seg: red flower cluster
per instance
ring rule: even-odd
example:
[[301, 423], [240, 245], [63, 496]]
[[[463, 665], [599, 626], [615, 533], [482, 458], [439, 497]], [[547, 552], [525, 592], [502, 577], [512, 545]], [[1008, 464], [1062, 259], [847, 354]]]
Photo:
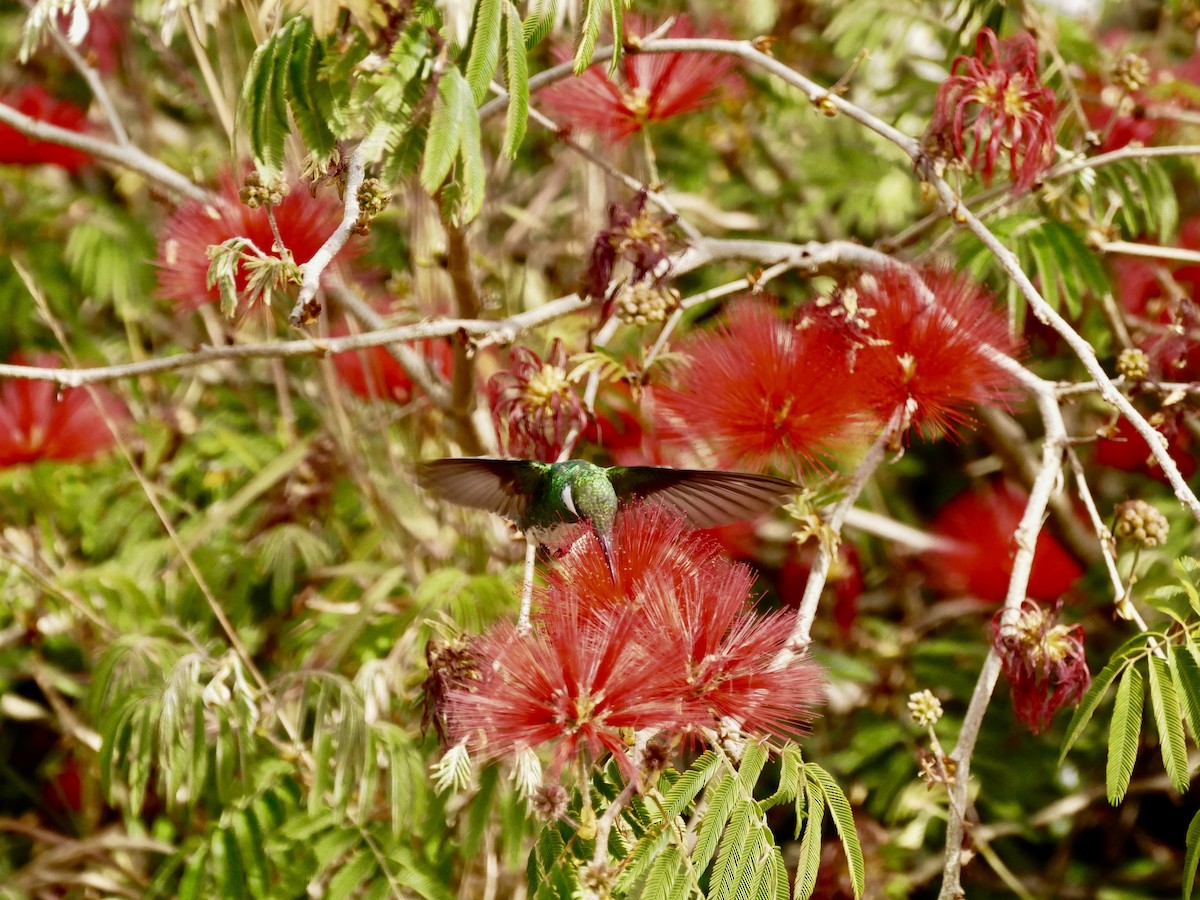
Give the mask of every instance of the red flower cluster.
[[1015, 384], [1012, 375], [997, 364], [996, 355], [1012, 356], [1018, 348], [1003, 317], [996, 313], [990, 296], [982, 287], [944, 267], [923, 272], [923, 281], [917, 274], [897, 267], [863, 275], [852, 288], [845, 289], [834, 299], [839, 301], [833, 321], [850, 343], [848, 366], [862, 406], [886, 421], [899, 409], [902, 428], [915, 427], [931, 438], [968, 422], [970, 406], [1002, 404]]
[[[641, 54], [632, 49], [623, 59], [623, 85], [609, 79], [600, 65], [590, 67], [578, 77], [559, 82], [541, 92], [540, 97], [546, 107], [563, 125], [614, 139], [624, 139], [637, 132], [648, 122], [662, 121], [704, 106], [710, 94], [723, 83], [729, 83], [735, 63], [732, 57], [708, 53]], [[658, 27], [639, 15], [629, 15], [624, 18], [629, 43], [652, 32]], [[697, 36], [695, 26], [687, 16], [679, 16], [666, 34], [670, 38], [689, 38]]]
[[1021, 606], [1015, 622], [1007, 626], [1001, 624], [1005, 611], [997, 612], [991, 625], [993, 647], [1000, 657], [1010, 688], [1017, 717], [1036, 735], [1046, 729], [1055, 713], [1064, 706], [1077, 703], [1091, 682], [1084, 649], [1083, 627], [1057, 624], [1058, 610], [1048, 611], [1027, 599]]
[[[974, 489], [961, 493], [944, 505], [931, 522], [931, 532], [952, 542], [952, 549], [929, 552], [924, 559], [930, 585], [945, 594], [967, 594], [998, 604], [1005, 599], [1012, 570], [1013, 538], [1029, 497], [1024, 491], [1008, 482], [1000, 482], [981, 489]], [[1030, 579], [1026, 591], [1027, 597], [1047, 601], [1058, 600], [1083, 573], [1082, 568], [1059, 542], [1043, 528], [1038, 537]]]
[[486, 391], [497, 433], [502, 436], [510, 456], [555, 462], [572, 430], [581, 430], [586, 420], [582, 402], [566, 374], [567, 354], [561, 341], [556, 338], [545, 362], [528, 347], [514, 347], [510, 353], [512, 368], [497, 373], [488, 380]]
[[[175, 300], [180, 309], [190, 310], [219, 300], [219, 287], [206, 284], [209, 267], [208, 248], [235, 237], [248, 238], [262, 252], [271, 256], [281, 256], [273, 248], [275, 240], [265, 206], [253, 209], [241, 203], [238, 186], [231, 175], [225, 175], [219, 187], [220, 202], [214, 206], [191, 200], [177, 209], [160, 232], [157, 264], [159, 272], [159, 290], [164, 297]], [[293, 184], [282, 202], [272, 207], [281, 238], [297, 264], [308, 261], [340, 223], [344, 211], [327, 192], [313, 198], [305, 188]], [[248, 275], [244, 265], [239, 267], [236, 282], [239, 295], [246, 290]], [[354, 254], [353, 245], [344, 251]]]
[[819, 669], [804, 658], [777, 664], [790, 636], [792, 617], [783, 612], [761, 617], [751, 609], [752, 572], [724, 558], [716, 544], [688, 527], [676, 512], [652, 505], [634, 505], [621, 511], [612, 535], [619, 580], [614, 584], [598, 540], [588, 531], [573, 544], [551, 574], [533, 632], [523, 635], [504, 624], [475, 644], [480, 681], [448, 692], [447, 705], [451, 742], [465, 739], [473, 749], [489, 757], [512, 755], [543, 744], [554, 744], [551, 773], [556, 776], [570, 760], [611, 753], [630, 779], [635, 775], [622, 728], [711, 740], [717, 735], [789, 737], [804, 731], [824, 693]]
[[774, 463], [791, 472], [828, 456], [835, 447], [861, 437], [870, 420], [897, 421], [902, 431], [914, 426], [928, 435], [949, 431], [968, 420], [971, 404], [1003, 403], [1014, 381], [996, 359], [1018, 349], [983, 289], [943, 268], [918, 274], [895, 267], [862, 276], [856, 284], [811, 307], [809, 312], [793, 326], [780, 322], [766, 300], [747, 300], [733, 306], [721, 328], [695, 337], [682, 348], [685, 360], [674, 386], [657, 392], [666, 431], [708, 446], [723, 465], [761, 467]]
[[[44, 460], [85, 461], [108, 449], [115, 439], [104, 419], [105, 412], [115, 423], [126, 421], [126, 408], [115, 395], [101, 387], [92, 388], [93, 395], [85, 388], [63, 388], [51, 382], [19, 379], [11, 379], [0, 383], [0, 467], [7, 467]], [[53, 368], [61, 364], [54, 354], [38, 354], [29, 359], [18, 353], [9, 359], [10, 364]]]
[[990, 28], [983, 28], [977, 37], [975, 55], [955, 58], [949, 78], [939, 87], [926, 144], [937, 155], [968, 162], [967, 133], [973, 144], [969, 157], [970, 168], [980, 171], [986, 183], [990, 183], [998, 157], [1007, 149], [1011, 181], [1018, 192], [1028, 189], [1053, 162], [1055, 143], [1055, 124], [1058, 112], [1054, 93], [1038, 80], [1036, 42], [1030, 34], [1020, 34], [1000, 42]]
[[[5, 124], [0, 124], [0, 164], [25, 165], [47, 164], [57, 166], [74, 173], [91, 162], [91, 155], [55, 143], [33, 140]], [[32, 118], [72, 131], [82, 133], [87, 130], [87, 118], [85, 110], [71, 103], [55, 98], [38, 85], [29, 85], [0, 96], [0, 102]]]
[[705, 444], [715, 453], [720, 466], [762, 469], [774, 464], [788, 471], [797, 471], [804, 465], [818, 464], [837, 447], [861, 435], [863, 422], [857, 415], [856, 388], [845, 372], [844, 353], [816, 329], [800, 329], [780, 322], [771, 303], [751, 298], [732, 305], [723, 324], [715, 330], [692, 337], [683, 347], [684, 360], [673, 386], [656, 391], [655, 398], [664, 434]]

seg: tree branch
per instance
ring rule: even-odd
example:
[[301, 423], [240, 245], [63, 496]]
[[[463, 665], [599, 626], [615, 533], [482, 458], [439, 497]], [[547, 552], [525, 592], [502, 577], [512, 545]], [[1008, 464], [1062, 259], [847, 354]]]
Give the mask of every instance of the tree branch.
[[32, 118], [4, 104], [0, 104], [0, 122], [33, 139], [55, 143], [85, 152], [101, 160], [138, 173], [150, 181], [176, 194], [205, 203], [217, 203], [216, 196], [198, 186], [178, 172], [131, 144], [118, 145]]

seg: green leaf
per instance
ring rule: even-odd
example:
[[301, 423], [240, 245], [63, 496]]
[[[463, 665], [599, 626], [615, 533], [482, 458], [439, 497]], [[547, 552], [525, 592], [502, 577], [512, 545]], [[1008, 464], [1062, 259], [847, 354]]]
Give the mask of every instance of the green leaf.
[[527, 52], [520, 15], [515, 5], [510, 0], [506, 4], [506, 85], [509, 96], [503, 152], [506, 157], [515, 159], [526, 132], [530, 97]]
[[[804, 813], [804, 829], [801, 841], [794, 892], [795, 900], [805, 900], [812, 895], [819, 871], [821, 851], [821, 827], [824, 814], [824, 796], [821, 790], [808, 790], [807, 795], [807, 804]], [[797, 804], [798, 808], [800, 804], [799, 798]]]
[[667, 900], [674, 895], [679, 881], [686, 881], [687, 877], [681, 852], [677, 846], [667, 846], [655, 861], [647, 877], [639, 900]]
[[1185, 739], [1178, 696], [1168, 660], [1155, 655], [1149, 658], [1149, 692], [1152, 709], [1160, 742], [1160, 749], [1165, 769], [1174, 786], [1181, 794], [1186, 792], [1190, 780]]
[[623, 47], [625, 39], [624, 18], [624, 9], [629, 0], [611, 0], [611, 23], [613, 52], [608, 67], [609, 78], [615, 77], [620, 68], [623, 56]]
[[699, 826], [698, 838], [692, 853], [692, 857], [696, 871], [701, 872], [707, 867], [716, 851], [720, 837], [733, 810], [737, 798], [736, 781], [732, 775], [726, 774], [708, 796], [708, 807]]
[[360, 888], [377, 871], [377, 859], [368, 847], [362, 847], [330, 878], [326, 897], [330, 900], [341, 900], [354, 896]]
[[1197, 659], [1195, 648], [1189, 645], [1178, 647], [1167, 645], [1171, 660], [1171, 670], [1181, 702], [1184, 719], [1192, 736], [1193, 742], [1200, 743], [1200, 663]]
[[667, 822], [682, 814], [695, 797], [709, 784], [721, 765], [721, 756], [714, 751], [708, 750], [695, 760], [691, 767], [672, 786], [665, 797], [664, 806], [664, 817]]
[[1143, 679], [1136, 667], [1130, 666], [1122, 677], [1118, 687], [1110, 729], [1106, 779], [1108, 801], [1112, 805], [1118, 805], [1125, 795], [1132, 773], [1138, 750], [1144, 696]]
[[865, 889], [865, 865], [851, 807], [843, 791], [830, 774], [820, 766], [814, 763], [807, 763], [804, 768], [805, 777], [820, 790], [829, 809], [836, 829], [842, 842], [856, 898], [861, 897]]
[[534, 0], [530, 14], [524, 22], [522, 28], [524, 45], [527, 50], [531, 50], [547, 37], [552, 29], [557, 15], [558, 0]]
[[[436, 192], [446, 179], [459, 153], [469, 112], [474, 110], [471, 92], [460, 72], [451, 66], [443, 74], [438, 85], [438, 100], [431, 118], [420, 177], [421, 184], [431, 194]], [[479, 119], [475, 111], [476, 124]]]
[[1094, 677], [1090, 686], [1079, 703], [1068, 726], [1059, 758], [1060, 767], [1068, 752], [1080, 737], [1111, 684], [1129, 663], [1130, 658], [1145, 650], [1145, 638], [1139, 634], [1130, 639], [1118, 649], [1103, 669]]
[[722, 838], [710, 882], [710, 895], [718, 900], [736, 895], [735, 886], [743, 875], [752, 875], [751, 857], [753, 846], [751, 835], [760, 815], [757, 805], [751, 800], [739, 800], [736, 804], [728, 827]]
[[486, 179], [486, 169], [483, 155], [481, 127], [477, 108], [469, 105], [464, 121], [462, 140], [462, 168], [460, 180], [462, 187], [462, 200], [458, 210], [457, 222], [461, 225], [471, 222], [481, 211], [485, 195]]
[[1191, 821], [1187, 830], [1185, 842], [1185, 856], [1182, 874], [1182, 892], [1183, 900], [1190, 900], [1194, 885], [1198, 862], [1200, 862], [1200, 812], [1197, 813]]
[[594, 53], [605, 11], [610, 2], [619, 2], [619, 0], [585, 0], [585, 6], [574, 58], [574, 71], [576, 75], [581, 74], [588, 66]]
[[752, 742], [747, 745], [738, 769], [738, 777], [746, 794], [751, 795], [768, 759], [768, 752], [764, 744], [759, 742]]
[[466, 71], [466, 80], [470, 88], [476, 106], [483, 103], [488, 94], [489, 86], [499, 61], [503, 5], [503, 0], [476, 0], [474, 20]]
[[800, 784], [803, 767], [803, 758], [800, 748], [791, 742], [784, 747], [780, 757], [780, 771], [778, 788], [774, 794], [759, 803], [765, 809], [780, 804], [795, 801]]
[[231, 823], [246, 874], [246, 885], [251, 895], [257, 898], [266, 896], [270, 877], [269, 866], [266, 858], [264, 836], [253, 807], [233, 813]]
[[211, 864], [219, 895], [226, 900], [238, 900], [245, 895], [246, 879], [241, 857], [233, 832], [229, 829], [218, 829], [212, 834], [211, 849]]

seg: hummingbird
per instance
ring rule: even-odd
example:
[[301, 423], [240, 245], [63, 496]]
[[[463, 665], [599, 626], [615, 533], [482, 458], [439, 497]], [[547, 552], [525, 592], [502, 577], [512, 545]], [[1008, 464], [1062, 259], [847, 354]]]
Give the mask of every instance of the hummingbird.
[[582, 522], [589, 526], [599, 541], [615, 584], [617, 577], [612, 554], [611, 534], [618, 506], [634, 498], [663, 502], [681, 511], [695, 526], [706, 528], [752, 518], [772, 508], [800, 488], [791, 481], [770, 476], [722, 470], [694, 470], [665, 467], [602, 467], [580, 459], [551, 463], [537, 461], [488, 458], [452, 458], [417, 464], [416, 473], [418, 483], [436, 496], [459, 505], [491, 511], [512, 520], [526, 535], [532, 548], [563, 525]]

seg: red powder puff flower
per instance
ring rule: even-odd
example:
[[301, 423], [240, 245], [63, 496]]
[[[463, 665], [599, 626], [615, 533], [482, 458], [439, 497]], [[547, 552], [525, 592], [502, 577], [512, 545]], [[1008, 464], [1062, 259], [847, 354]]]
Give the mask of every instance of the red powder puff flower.
[[778, 663], [792, 632], [795, 617], [785, 611], [763, 618], [752, 611], [753, 570], [724, 557], [714, 539], [689, 527], [677, 511], [647, 503], [625, 506], [614, 525], [612, 545], [619, 583], [614, 585], [598, 541], [590, 534], [581, 538], [550, 574], [545, 606], [551, 618], [566, 608], [597, 619], [632, 614], [634, 625], [627, 641], [658, 662], [667, 680], [661, 697], [680, 710], [673, 728], [697, 734], [735, 730], [751, 736], [791, 737], [804, 732], [824, 694], [819, 670], [803, 657]]
[[704, 533], [692, 529], [676, 510], [646, 502], [625, 505], [616, 519], [612, 532], [613, 562], [617, 577], [615, 583], [601, 545], [591, 529], [581, 530], [559, 555], [559, 563], [547, 573], [547, 605], [552, 606], [562, 603], [573, 604], [588, 614], [640, 604], [654, 591], [681, 591], [701, 573], [716, 565], [729, 565], [722, 557], [720, 545]]
[[[90, 154], [54, 143], [34, 140], [20, 133], [6, 124], [0, 124], [0, 164], [27, 165], [45, 164], [58, 166], [73, 173], [84, 167], [92, 160]], [[55, 98], [38, 85], [30, 85], [0, 95], [0, 102], [32, 118], [81, 134], [87, 130], [86, 111], [78, 106]]]
[[483, 680], [472, 690], [452, 690], [446, 699], [451, 743], [466, 738], [472, 749], [488, 757], [513, 756], [525, 749], [553, 744], [550, 777], [555, 777], [572, 759], [592, 763], [610, 752], [630, 778], [635, 776], [620, 729], [673, 728], [678, 720], [678, 705], [666, 699], [669, 674], [663, 659], [630, 640], [633, 614], [585, 618], [566, 604], [558, 604], [543, 613], [538, 630], [524, 635], [506, 623], [479, 640], [474, 648]]
[[[712, 92], [724, 82], [728, 82], [736, 64], [732, 57], [708, 53], [641, 54], [632, 49], [623, 59], [623, 84], [618, 84], [609, 79], [600, 65], [592, 66], [578, 77], [559, 82], [541, 92], [540, 97], [545, 105], [562, 124], [581, 130], [620, 140], [638, 132], [647, 122], [662, 121], [703, 107]], [[640, 15], [627, 15], [625, 21], [628, 42], [632, 44], [641, 36], [652, 33], [657, 26]], [[686, 16], [678, 16], [666, 36], [670, 38], [691, 38], [696, 36], [695, 24]]]
[[804, 465], [817, 464], [837, 446], [857, 437], [862, 431], [853, 381], [846, 377], [846, 364], [841, 349], [813, 329], [796, 329], [777, 320], [771, 304], [754, 298], [733, 305], [721, 327], [695, 336], [682, 347], [683, 360], [673, 386], [655, 392], [656, 405], [665, 435], [707, 444], [725, 467], [762, 469], [773, 463], [788, 471], [797, 471]]
[[897, 266], [866, 274], [840, 297], [842, 310], [854, 309], [854, 316], [844, 315], [834, 320], [854, 345], [850, 357], [851, 371], [863, 405], [887, 421], [900, 409], [902, 428], [915, 427], [931, 438], [970, 421], [968, 410], [972, 405], [1002, 403], [1015, 384], [1012, 375], [997, 364], [995, 354], [1012, 355], [1017, 347], [1002, 316], [996, 312], [986, 291], [965, 277], [958, 277], [951, 269], [935, 269], [923, 273], [923, 280]]
[[[381, 346], [349, 351], [333, 355], [332, 360], [340, 380], [357, 396], [370, 400], [384, 398], [402, 406], [413, 399], [414, 386], [408, 374], [392, 354]], [[417, 342], [412, 346], [436, 372], [447, 379], [452, 368], [453, 348], [445, 339], [432, 339]], [[350, 333], [346, 322], [340, 321], [331, 328], [331, 335], [340, 336]]]
[[[160, 295], [175, 301], [180, 310], [190, 310], [220, 299], [219, 286], [207, 284], [210, 262], [207, 249], [236, 237], [248, 238], [262, 253], [279, 258], [266, 207], [250, 208], [241, 202], [238, 186], [230, 175], [224, 175], [219, 186], [219, 202], [214, 206], [191, 200], [179, 207], [162, 229], [159, 236], [158, 277]], [[308, 261], [340, 223], [344, 210], [328, 192], [313, 198], [306, 188], [294, 184], [280, 203], [272, 207], [281, 238], [296, 264]], [[237, 291], [240, 297], [246, 290], [249, 273], [244, 263], [239, 263], [236, 278]], [[354, 253], [352, 245], [342, 252]]]
[[952, 66], [951, 75], [939, 88], [926, 142], [935, 154], [967, 162], [966, 133], [970, 133], [973, 144], [969, 159], [970, 168], [979, 170], [986, 184], [991, 182], [997, 158], [1007, 149], [1011, 180], [1017, 192], [1027, 190], [1053, 162], [1057, 111], [1054, 92], [1038, 81], [1036, 41], [1030, 34], [1020, 34], [999, 43], [992, 29], [983, 28], [977, 38], [974, 57], [958, 56]]
[[[127, 418], [125, 407], [115, 395], [103, 388], [63, 388], [51, 382], [11, 379], [0, 383], [0, 468], [43, 460], [86, 461], [111, 447], [115, 439], [104, 419], [104, 413], [117, 424]], [[59, 359], [52, 354], [36, 354], [29, 360], [19, 353], [10, 357], [9, 364], [51, 368], [59, 366]]]
[[1084, 631], [1081, 625], [1068, 626], [1057, 623], [1058, 609], [1048, 611], [1029, 600], [1025, 599], [1013, 623], [1003, 625], [1004, 610], [997, 612], [991, 626], [993, 647], [999, 656], [1009, 683], [1016, 715], [1035, 735], [1046, 729], [1055, 713], [1064, 706], [1078, 702], [1091, 682], [1084, 650]]
[[487, 384], [486, 391], [497, 432], [505, 438], [509, 456], [555, 462], [572, 431], [581, 430], [587, 418], [581, 400], [566, 374], [567, 354], [561, 341], [556, 338], [545, 362], [528, 347], [514, 347], [510, 353], [512, 368], [494, 374]]
[[[1108, 437], [1100, 438], [1096, 443], [1095, 459], [1097, 463], [1120, 471], [1140, 472], [1166, 483], [1166, 477], [1152, 456], [1148, 443], [1125, 418], [1121, 418], [1112, 429]], [[1184, 479], [1190, 479], [1199, 466], [1192, 450], [1189, 432], [1176, 418], [1168, 417], [1155, 428], [1166, 438], [1168, 453], [1176, 463]]]
[[[979, 489], [968, 490], [954, 497], [940, 509], [931, 523], [931, 532], [952, 542], [951, 549], [932, 551], [924, 556], [929, 584], [945, 594], [968, 594], [997, 604], [1005, 599], [1011, 574], [1015, 549], [1013, 538], [1028, 499], [1025, 491], [1007, 482], [1001, 482]], [[1059, 542], [1043, 528], [1038, 536], [1030, 579], [1026, 591], [1027, 597], [1047, 601], [1059, 599], [1083, 573], [1082, 568]]]

